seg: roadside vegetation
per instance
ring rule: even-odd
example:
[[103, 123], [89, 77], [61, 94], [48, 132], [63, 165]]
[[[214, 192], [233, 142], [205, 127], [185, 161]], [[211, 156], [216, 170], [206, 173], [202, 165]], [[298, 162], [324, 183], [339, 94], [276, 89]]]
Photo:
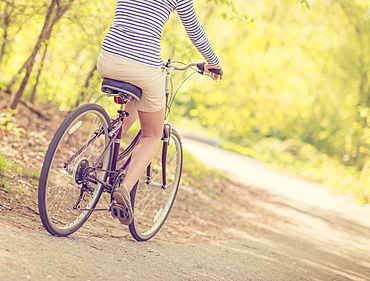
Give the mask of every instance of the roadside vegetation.
[[[303, 1], [299, 0], [274, 1], [216, 0], [204, 1], [194, 0], [199, 18], [224, 68], [225, 75], [220, 83], [195, 75], [183, 85], [172, 106], [171, 116], [177, 123], [180, 118], [189, 122], [185, 129], [193, 130], [192, 124], [197, 123], [202, 129], [217, 137], [225, 148], [265, 161], [292, 174], [330, 186], [341, 192], [354, 195], [362, 205], [370, 202], [370, 31], [370, 2], [362, 0]], [[6, 104], [0, 108], [1, 130], [28, 137], [23, 125], [14, 126], [14, 114], [30, 119], [24, 112], [15, 113], [21, 104], [44, 122], [50, 121], [49, 109], [62, 116], [80, 104], [97, 101], [107, 109], [112, 100], [101, 98], [100, 86], [101, 80], [96, 71], [96, 60], [103, 38], [110, 26], [116, 1], [78, 0], [9, 0], [0, 2], [0, 98]], [[185, 62], [204, 60], [190, 43], [178, 17], [175, 13], [170, 18], [163, 33], [162, 57]], [[189, 73], [174, 75], [174, 86], [179, 85]]]
[[348, 195], [353, 196], [358, 204], [370, 204], [370, 176], [369, 169], [363, 169], [360, 173], [353, 167], [346, 166], [338, 160], [318, 151], [316, 148], [309, 144], [294, 140], [281, 141], [276, 139], [266, 139], [250, 147], [246, 148], [232, 143], [224, 142], [223, 145], [225, 149], [231, 150], [265, 162], [273, 167], [281, 170], [291, 175], [314, 182], [332, 188], [337, 192]]

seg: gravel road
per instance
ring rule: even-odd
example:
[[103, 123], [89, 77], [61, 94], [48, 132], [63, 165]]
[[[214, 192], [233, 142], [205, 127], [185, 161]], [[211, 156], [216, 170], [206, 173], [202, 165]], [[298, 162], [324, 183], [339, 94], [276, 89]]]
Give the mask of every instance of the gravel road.
[[281, 174], [267, 167], [262, 163], [216, 147], [184, 139], [184, 148], [195, 155], [206, 164], [224, 171], [236, 181], [250, 186], [257, 190], [262, 189], [278, 200], [280, 205], [270, 205], [266, 203], [266, 208], [273, 208], [273, 212], [280, 215], [275, 227], [257, 236], [240, 231], [233, 239], [206, 241], [166, 237], [159, 235], [149, 242], [142, 243], [136, 242], [128, 236], [117, 238], [104, 238], [88, 235], [84, 232], [78, 232], [66, 238], [53, 237], [41, 228], [37, 229], [18, 226], [10, 218], [0, 220], [0, 280], [190, 280], [357, 280], [370, 280], [370, 206], [357, 206], [349, 198], [330, 193], [324, 188], [308, 182]]

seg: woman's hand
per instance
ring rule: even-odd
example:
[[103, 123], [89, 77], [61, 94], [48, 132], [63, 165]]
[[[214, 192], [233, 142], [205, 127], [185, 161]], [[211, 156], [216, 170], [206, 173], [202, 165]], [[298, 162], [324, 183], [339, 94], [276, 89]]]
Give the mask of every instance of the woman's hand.
[[211, 72], [210, 69], [217, 69], [222, 70], [222, 68], [220, 64], [215, 66], [212, 66], [208, 64], [205, 64], [204, 67], [204, 71], [208, 73], [213, 79], [218, 80], [218, 79], [222, 80], [222, 73], [221, 75]]

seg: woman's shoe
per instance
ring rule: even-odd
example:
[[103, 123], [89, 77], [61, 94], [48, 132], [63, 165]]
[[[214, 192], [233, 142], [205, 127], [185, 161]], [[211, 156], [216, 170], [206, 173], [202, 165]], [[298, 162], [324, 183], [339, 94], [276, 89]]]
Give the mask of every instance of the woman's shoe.
[[133, 218], [133, 210], [131, 204], [130, 196], [126, 188], [122, 187], [120, 187], [115, 190], [113, 194], [113, 197], [116, 202], [126, 208], [122, 208], [126, 211], [124, 216], [120, 216], [119, 219], [121, 223], [125, 225], [129, 225], [132, 222]]

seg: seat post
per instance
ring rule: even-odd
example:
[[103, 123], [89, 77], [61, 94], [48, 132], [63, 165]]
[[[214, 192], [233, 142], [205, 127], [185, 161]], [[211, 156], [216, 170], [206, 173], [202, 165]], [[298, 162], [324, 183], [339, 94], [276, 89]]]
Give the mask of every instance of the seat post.
[[120, 110], [121, 111], [126, 112], [126, 104], [128, 103], [123, 103], [122, 105], [121, 103]]
[[128, 103], [122, 103], [124, 104], [120, 104], [120, 109], [116, 112], [120, 115], [118, 116], [121, 116], [123, 120], [125, 116], [126, 118], [129, 114], [126, 110], [126, 104]]

